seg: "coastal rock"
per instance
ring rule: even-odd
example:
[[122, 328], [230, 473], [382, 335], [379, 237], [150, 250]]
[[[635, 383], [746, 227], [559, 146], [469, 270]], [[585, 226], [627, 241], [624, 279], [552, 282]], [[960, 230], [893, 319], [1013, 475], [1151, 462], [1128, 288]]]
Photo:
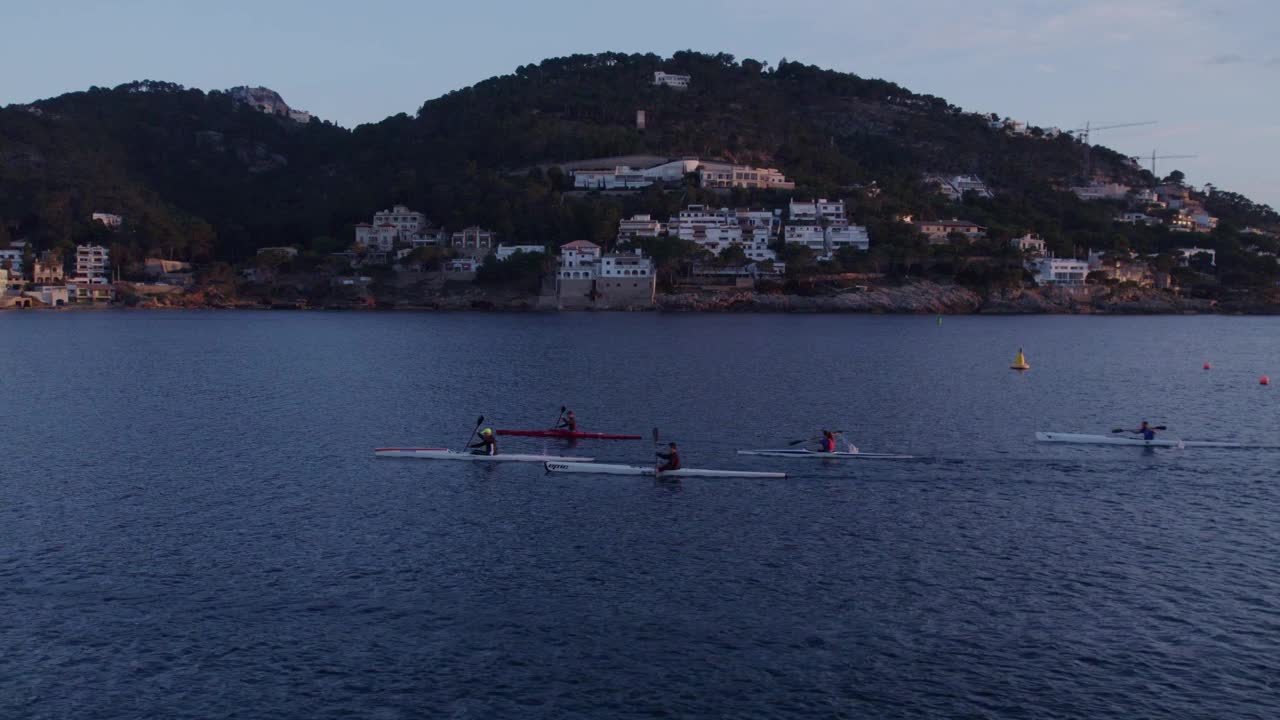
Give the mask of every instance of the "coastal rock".
[[981, 297], [973, 291], [957, 286], [946, 286], [923, 282], [894, 287], [881, 287], [829, 295], [806, 295], [760, 294], [748, 291], [717, 293], [692, 293], [661, 295], [657, 298], [657, 309], [669, 311], [802, 312], [903, 313], [974, 313], [981, 304]]

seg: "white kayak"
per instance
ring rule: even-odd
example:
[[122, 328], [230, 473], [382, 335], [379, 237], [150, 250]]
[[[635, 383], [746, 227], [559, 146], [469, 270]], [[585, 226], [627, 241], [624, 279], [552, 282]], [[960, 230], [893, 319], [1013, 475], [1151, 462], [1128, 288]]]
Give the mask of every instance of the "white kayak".
[[1161, 439], [1145, 440], [1140, 437], [1120, 435], [1103, 435], [1045, 432], [1036, 432], [1036, 439], [1041, 442], [1080, 444], [1153, 447], [1169, 447], [1188, 448], [1192, 447], [1213, 448], [1272, 448], [1277, 446], [1271, 445], [1252, 445], [1232, 442], [1180, 440], [1176, 439]]
[[863, 452], [823, 452], [805, 449], [761, 449], [757, 450], [738, 450], [737, 455], [752, 456], [798, 458], [823, 459], [853, 459], [876, 460], [898, 460], [913, 459], [914, 456], [902, 454]]
[[712, 470], [685, 468], [657, 473], [654, 466], [642, 466], [581, 462], [549, 461], [545, 464], [546, 472], [644, 476], [677, 477], [758, 478], [780, 479], [786, 477], [786, 473], [744, 471], [736, 470]]
[[457, 452], [442, 448], [379, 448], [374, 451], [377, 457], [408, 458], [476, 462], [539, 462], [544, 463], [549, 461], [566, 462], [590, 462], [594, 458], [586, 457], [568, 457], [539, 454], [506, 454], [488, 455]]

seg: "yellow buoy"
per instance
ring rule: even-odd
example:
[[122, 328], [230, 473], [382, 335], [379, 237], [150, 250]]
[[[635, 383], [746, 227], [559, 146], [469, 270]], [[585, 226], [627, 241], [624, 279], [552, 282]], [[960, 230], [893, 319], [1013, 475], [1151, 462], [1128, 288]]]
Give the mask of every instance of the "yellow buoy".
[[1031, 366], [1027, 362], [1022, 348], [1020, 348], [1013, 363], [1010, 367], [1015, 370], [1029, 370]]

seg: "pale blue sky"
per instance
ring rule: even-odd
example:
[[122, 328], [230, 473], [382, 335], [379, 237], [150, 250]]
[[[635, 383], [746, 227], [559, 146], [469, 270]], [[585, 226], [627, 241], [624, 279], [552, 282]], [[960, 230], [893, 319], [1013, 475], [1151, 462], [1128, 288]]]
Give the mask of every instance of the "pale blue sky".
[[1273, 36], [1280, 23], [1280, 3], [1266, 0], [1106, 0], [998, 2], [993, 0], [900, 0], [877, 2], [826, 0], [636, 0], [546, 0], [522, 2], [301, 1], [69, 0], [46, 3], [0, 0], [4, 30], [0, 53], [0, 104], [25, 102], [95, 85], [110, 86], [137, 79], [167, 80], [208, 90], [242, 84], [271, 86], [291, 104], [348, 127], [400, 112], [412, 113], [427, 99], [550, 56], [610, 50], [668, 54], [679, 49], [725, 52], [775, 63], [781, 57], [897, 82], [911, 90], [939, 95], [969, 110], [993, 111], [1044, 126], [1077, 127], [1085, 123], [1159, 120], [1159, 125], [1098, 133], [1094, 139], [1128, 154], [1196, 154], [1199, 158], [1165, 162], [1156, 169], [1182, 168], [1193, 183], [1212, 182], [1280, 208], [1280, 45]]

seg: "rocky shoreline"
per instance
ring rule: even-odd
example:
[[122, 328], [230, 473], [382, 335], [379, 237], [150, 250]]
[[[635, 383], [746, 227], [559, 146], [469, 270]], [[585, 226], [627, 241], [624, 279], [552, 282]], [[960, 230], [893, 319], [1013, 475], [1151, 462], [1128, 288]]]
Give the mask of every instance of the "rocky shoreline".
[[967, 288], [923, 282], [893, 287], [875, 287], [866, 290], [819, 296], [776, 295], [745, 292], [710, 294], [681, 294], [660, 296], [657, 303], [660, 310], [678, 312], [826, 312], [910, 314], [1275, 314], [1280, 313], [1280, 305], [1272, 298], [1254, 297], [1228, 302], [1182, 297], [1169, 291], [1133, 288], [1117, 289], [1095, 286], [1073, 290], [1053, 288], [996, 291], [986, 296]]
[[[1058, 288], [1000, 290], [985, 295], [966, 287], [917, 282], [896, 286], [878, 286], [821, 294], [805, 295], [757, 292], [749, 290], [711, 290], [657, 295], [654, 305], [610, 309], [606, 311], [694, 313], [802, 313], [994, 315], [1057, 314], [1141, 315], [1150, 314], [1280, 314], [1280, 294], [1253, 293], [1222, 301], [1183, 297], [1174, 292], [1145, 288], [1113, 288], [1093, 286], [1071, 290]], [[467, 311], [512, 312], [555, 312], [554, 304], [537, 296], [507, 291], [470, 288], [454, 292], [408, 299], [401, 297], [330, 297], [318, 302], [295, 299], [268, 301], [197, 290], [160, 296], [137, 297], [113, 306], [131, 309], [241, 309]]]

